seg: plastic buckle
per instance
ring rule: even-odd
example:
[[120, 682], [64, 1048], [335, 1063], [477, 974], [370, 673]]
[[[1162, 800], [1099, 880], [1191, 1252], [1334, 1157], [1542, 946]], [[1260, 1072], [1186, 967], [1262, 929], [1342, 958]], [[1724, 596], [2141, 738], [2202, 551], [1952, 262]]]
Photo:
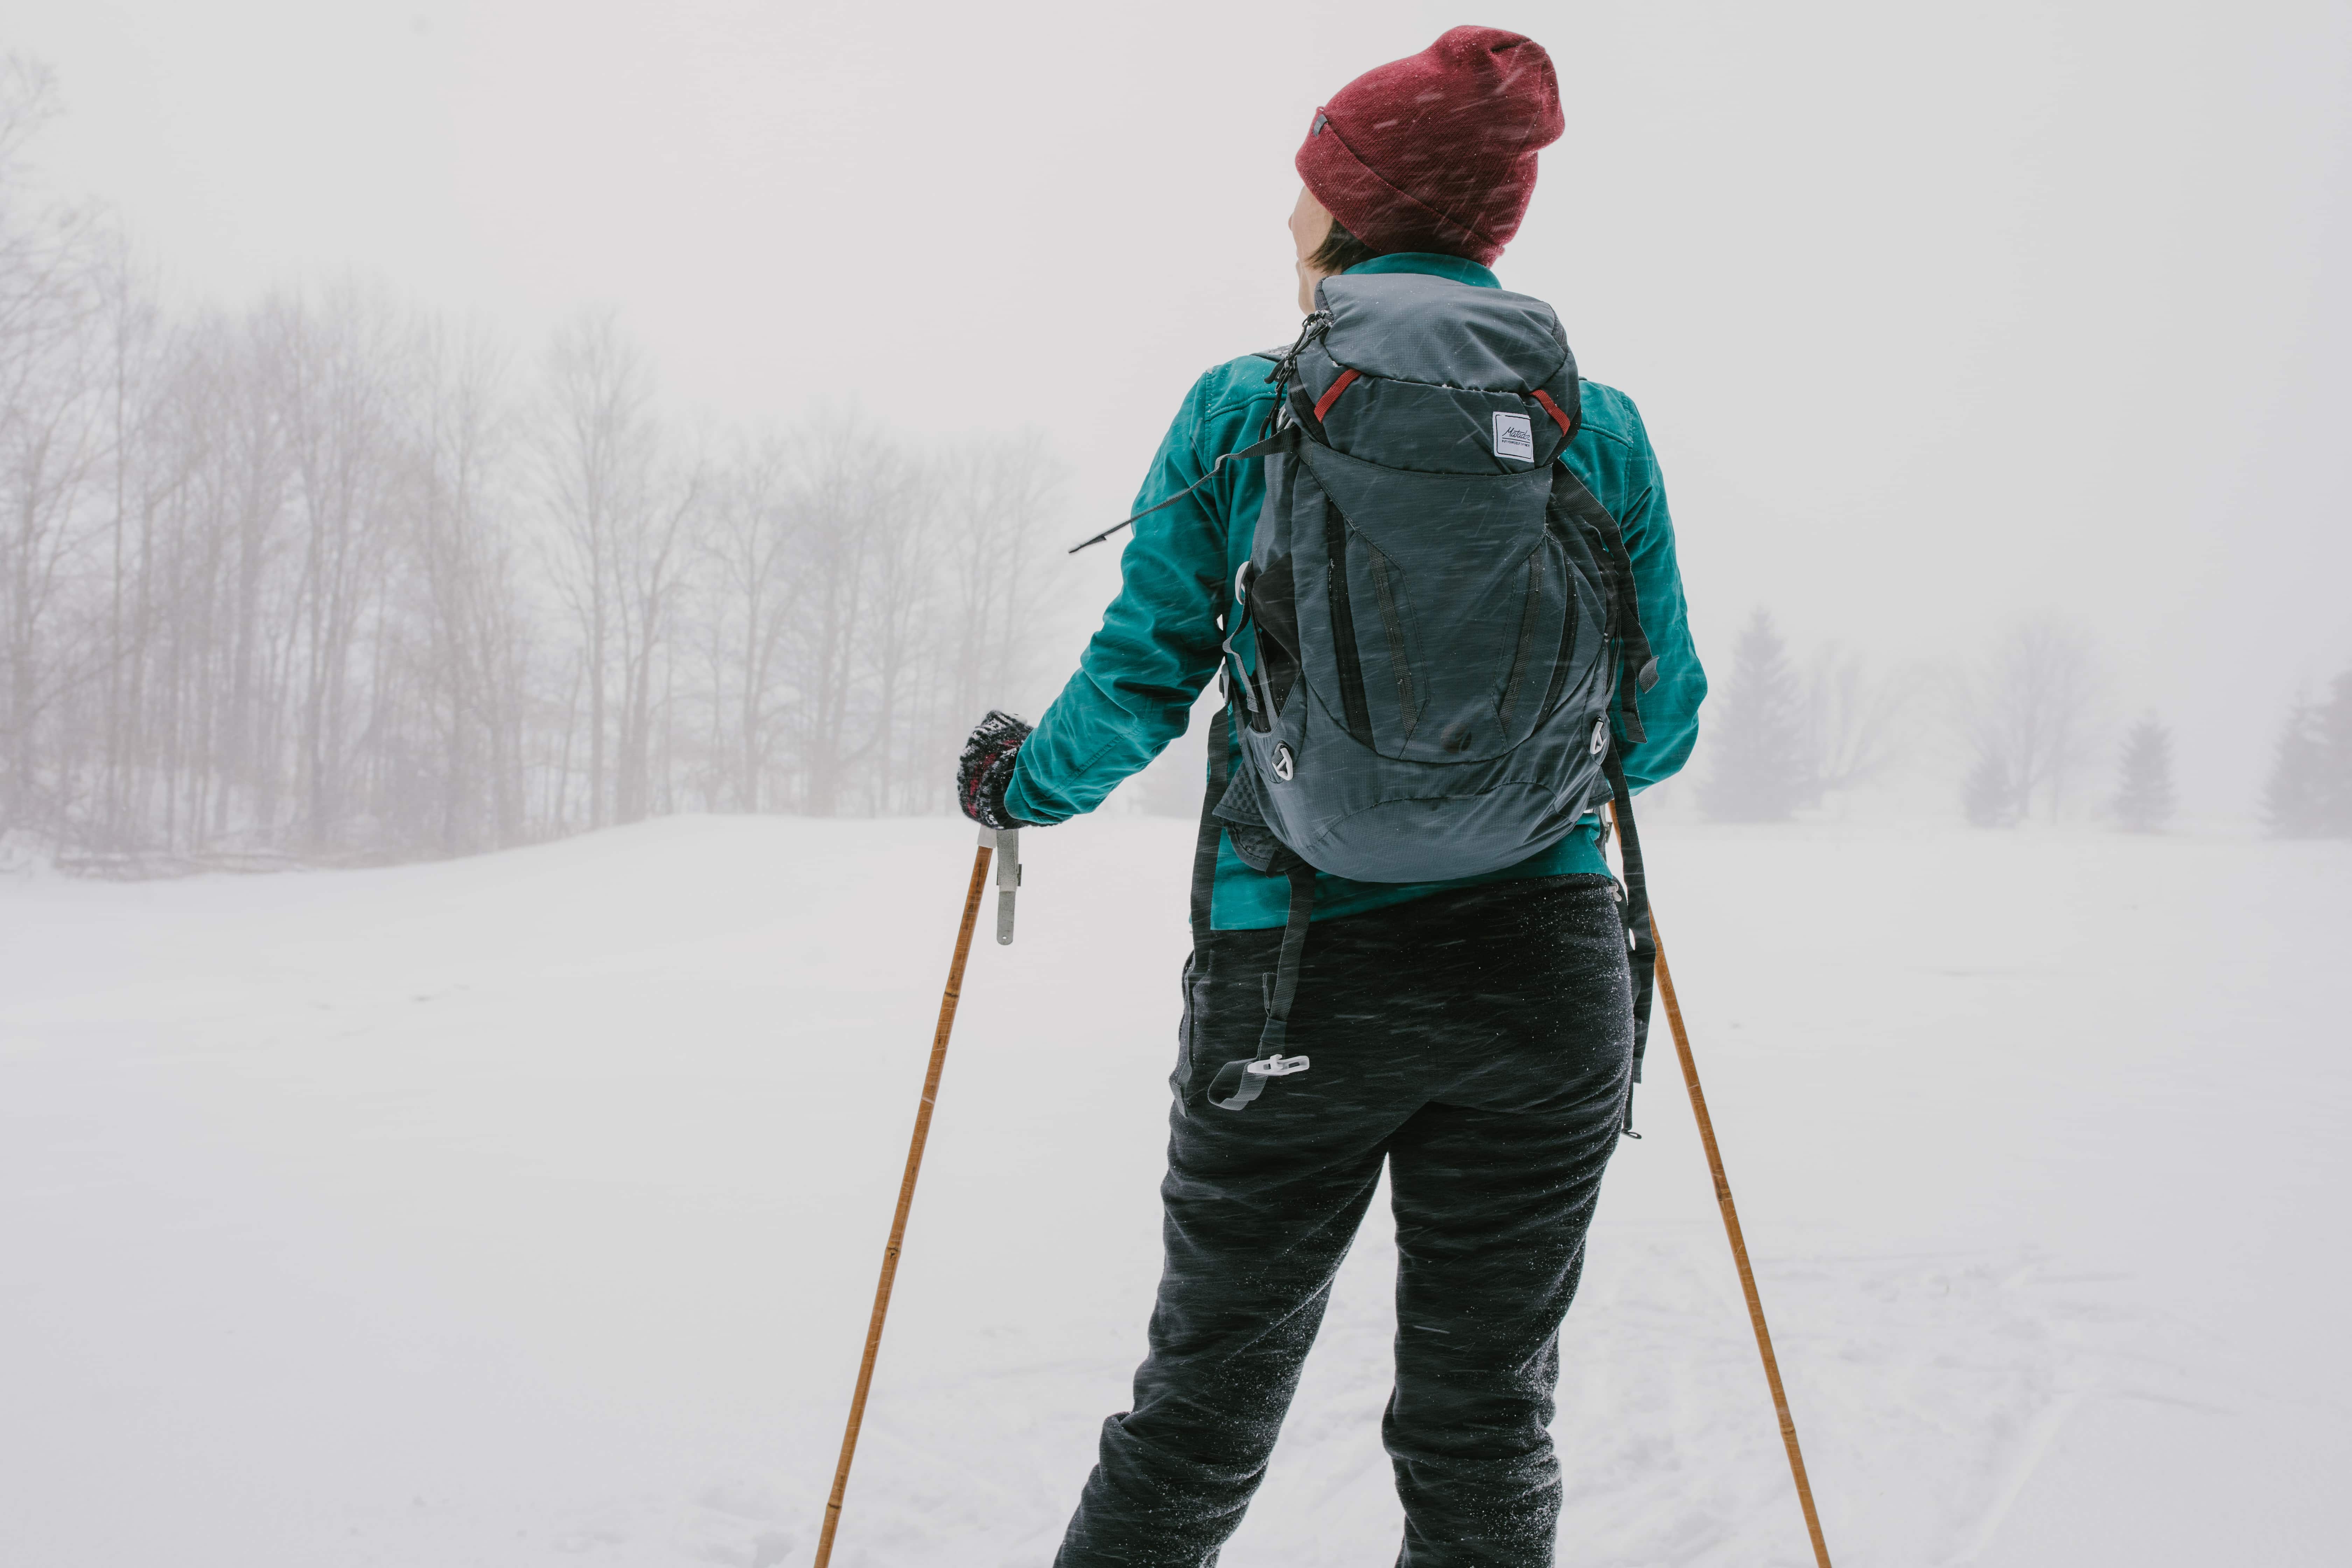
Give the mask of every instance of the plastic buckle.
[[1308, 1069], [1310, 1064], [1307, 1056], [1285, 1057], [1277, 1054], [1271, 1057], [1255, 1059], [1247, 1063], [1244, 1070], [1253, 1075], [1268, 1078], [1289, 1076]]

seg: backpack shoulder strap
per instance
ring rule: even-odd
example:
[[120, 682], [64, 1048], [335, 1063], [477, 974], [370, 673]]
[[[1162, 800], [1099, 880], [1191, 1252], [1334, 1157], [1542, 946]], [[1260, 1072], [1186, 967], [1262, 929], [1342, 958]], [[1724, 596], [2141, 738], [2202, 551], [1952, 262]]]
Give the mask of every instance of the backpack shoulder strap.
[[1632, 808], [1631, 793], [1619, 755], [1619, 748], [1613, 740], [1603, 753], [1603, 768], [1612, 793], [1612, 815], [1624, 868], [1624, 912], [1633, 986], [1633, 1006], [1634, 1027], [1633, 1068], [1622, 1129], [1626, 1135], [1634, 1136], [1632, 1121], [1632, 1086], [1640, 1082], [1653, 1000], [1656, 949], [1652, 926], [1644, 866]]
[[1639, 710], [1639, 697], [1657, 683], [1656, 660], [1643, 627], [1633, 568], [1618, 522], [1574, 472], [1557, 461], [1553, 464], [1552, 502], [1590, 529], [1598, 537], [1611, 578], [1612, 616], [1620, 642], [1627, 680], [1621, 686], [1621, 708], [1626, 741], [1636, 744], [1646, 739]]
[[1215, 872], [1219, 856], [1223, 826], [1213, 814], [1229, 784], [1231, 733], [1230, 709], [1222, 705], [1209, 724], [1207, 739], [1209, 752], [1207, 784], [1196, 845], [1191, 896], [1191, 922], [1195, 948], [1205, 943], [1210, 931]]

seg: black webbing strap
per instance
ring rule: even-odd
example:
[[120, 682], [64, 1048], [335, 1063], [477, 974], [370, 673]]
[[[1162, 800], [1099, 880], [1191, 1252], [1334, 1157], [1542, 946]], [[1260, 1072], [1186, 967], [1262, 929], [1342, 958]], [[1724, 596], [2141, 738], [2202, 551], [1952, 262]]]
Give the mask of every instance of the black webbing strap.
[[1223, 826], [1213, 815], [1226, 790], [1230, 768], [1231, 728], [1230, 709], [1221, 706], [1210, 722], [1207, 738], [1209, 752], [1208, 781], [1196, 846], [1191, 897], [1191, 922], [1195, 950], [1204, 946], [1211, 928], [1214, 880]]
[[[1625, 900], [1624, 919], [1628, 934], [1633, 991], [1634, 1043], [1632, 1084], [1640, 1082], [1653, 1000], [1656, 950], [1651, 921], [1645, 874], [1626, 780], [1613, 739], [1603, 757], [1603, 768], [1612, 791], [1613, 815], [1624, 868]], [[1633, 1136], [1630, 1084], [1622, 1131]]]
[[1639, 743], [1646, 738], [1638, 701], [1658, 680], [1657, 661], [1642, 625], [1634, 571], [1618, 521], [1573, 473], [1561, 465], [1554, 474], [1554, 499], [1592, 530], [1602, 542], [1602, 551], [1612, 579], [1612, 612], [1627, 679], [1619, 691], [1619, 706], [1625, 737], [1630, 743]]
[[1221, 1067], [1207, 1093], [1209, 1103], [1221, 1110], [1242, 1110], [1258, 1097], [1270, 1077], [1281, 1075], [1250, 1070], [1254, 1065], [1277, 1063], [1286, 1043], [1287, 1016], [1296, 993], [1299, 969], [1316, 897], [1315, 868], [1294, 857], [1286, 870], [1289, 884], [1288, 912], [1276, 970], [1261, 978], [1266, 1010], [1257, 1058], [1231, 1061]]
[[1185, 489], [1071, 547], [1066, 553], [1073, 554], [1105, 541], [1121, 530], [1157, 511], [1185, 499], [1215, 478], [1226, 462], [1265, 456], [1287, 444], [1293, 437], [1291, 426], [1286, 426], [1267, 437], [1244, 448], [1219, 456], [1202, 477]]
[[1287, 1018], [1297, 988], [1300, 962], [1316, 898], [1316, 870], [1310, 864], [1296, 859], [1286, 869], [1289, 889], [1287, 915], [1276, 970], [1265, 979], [1265, 1019], [1260, 1043], [1260, 1058], [1280, 1055], [1285, 1043]]

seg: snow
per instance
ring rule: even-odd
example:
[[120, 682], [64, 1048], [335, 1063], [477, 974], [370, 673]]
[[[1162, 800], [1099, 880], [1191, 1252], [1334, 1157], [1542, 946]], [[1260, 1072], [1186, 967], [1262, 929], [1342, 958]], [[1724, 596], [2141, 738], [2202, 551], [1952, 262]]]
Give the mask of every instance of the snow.
[[[440, 866], [122, 886], [23, 875], [0, 880], [0, 1559], [7, 1564], [804, 1564], [812, 1554], [972, 844], [961, 824], [685, 818]], [[2336, 1486], [2352, 1466], [2352, 1358], [2343, 1340], [2352, 852], [2242, 838], [1878, 828], [1722, 831], [1662, 823], [1650, 834], [1659, 909], [1836, 1561], [1848, 1565], [2335, 1562]], [[1123, 1407], [1157, 1269], [1157, 1200], [1192, 830], [1181, 821], [1115, 817], [1027, 834], [1019, 943], [976, 947], [836, 1560], [846, 1568], [1047, 1563], [1108, 1412]], [[1568, 1481], [1562, 1563], [1772, 1565], [1811, 1561], [1690, 1118], [1662, 1029], [1567, 1329], [1558, 1433]], [[1376, 1428], [1385, 1382], [1391, 1244], [1379, 1207], [1349, 1264], [1270, 1476], [1225, 1568], [1387, 1562], [1398, 1522]]]

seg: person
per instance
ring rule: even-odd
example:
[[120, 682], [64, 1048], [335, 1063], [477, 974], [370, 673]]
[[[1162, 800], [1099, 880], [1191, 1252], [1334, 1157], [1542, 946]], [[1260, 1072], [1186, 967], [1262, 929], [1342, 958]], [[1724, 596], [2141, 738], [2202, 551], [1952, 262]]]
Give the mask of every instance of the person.
[[[1361, 884], [1318, 873], [1287, 1039], [1316, 1066], [1237, 1115], [1205, 1100], [1217, 1064], [1255, 1054], [1290, 894], [1286, 878], [1252, 871], [1204, 812], [1163, 1196], [1165, 1265], [1130, 1410], [1111, 1416], [1056, 1561], [1058, 1568], [1212, 1563], [1258, 1486], [1339, 1267], [1386, 1168], [1399, 1257], [1394, 1388], [1382, 1424], [1405, 1516], [1402, 1568], [1550, 1563], [1562, 1488], [1549, 1436], [1560, 1326], [1576, 1288], [1598, 1189], [1628, 1104], [1634, 1033], [1626, 929], [1595, 816], [1526, 861], [1482, 877], [1431, 885]], [[1267, 355], [1246, 355], [1201, 376], [1162, 442], [1135, 509], [1197, 489], [1139, 521], [1122, 558], [1122, 584], [1073, 678], [1034, 730], [996, 712], [975, 730], [959, 766], [959, 796], [972, 819], [995, 827], [1055, 824], [1091, 808], [1177, 736], [1220, 657], [1221, 630], [1265, 491], [1258, 462], [1214, 463], [1256, 440], [1273, 411]], [[1532, 39], [1492, 28], [1455, 27], [1423, 52], [1367, 72], [1318, 109], [1294, 161], [1304, 185], [1291, 217], [1302, 310], [1332, 274], [1418, 272], [1485, 289], [1533, 194], [1538, 153], [1565, 129], [1552, 61]], [[1647, 738], [1622, 757], [1634, 788], [1668, 777], [1690, 754], [1706, 683], [1690, 640], [1665, 493], [1639, 412], [1622, 392], [1582, 382], [1582, 425], [1559, 458], [1621, 523], [1659, 678], [1642, 703]]]

